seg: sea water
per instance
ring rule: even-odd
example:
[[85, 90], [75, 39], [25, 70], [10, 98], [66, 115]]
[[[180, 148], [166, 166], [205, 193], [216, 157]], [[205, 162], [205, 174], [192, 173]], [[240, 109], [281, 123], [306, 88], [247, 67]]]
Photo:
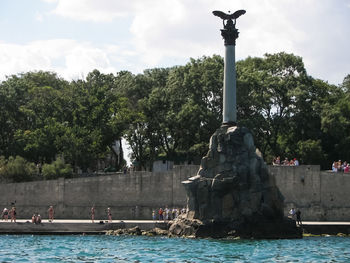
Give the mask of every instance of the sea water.
[[0, 235], [0, 262], [350, 262], [350, 237], [309, 237], [293, 240], [229, 240], [195, 239], [172, 238], [133, 236], [60, 236], [4, 235]]

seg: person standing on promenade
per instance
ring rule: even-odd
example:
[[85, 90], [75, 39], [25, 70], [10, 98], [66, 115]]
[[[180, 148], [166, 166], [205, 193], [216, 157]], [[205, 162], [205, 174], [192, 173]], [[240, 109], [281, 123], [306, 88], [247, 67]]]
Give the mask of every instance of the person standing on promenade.
[[50, 206], [48, 210], [49, 220], [49, 222], [53, 222], [54, 216], [54, 211], [53, 206]]
[[13, 206], [10, 211], [11, 222], [15, 222], [16, 224], [16, 208], [17, 207]]
[[111, 210], [108, 206], [107, 210], [108, 222], [110, 222], [111, 224], [112, 220], [112, 215]]
[[300, 226], [302, 226], [301, 215], [301, 211], [298, 209], [295, 214], [296, 214], [296, 223]]
[[169, 220], [169, 210], [167, 206], [166, 206], [163, 213], [164, 216], [163, 217], [164, 220]]
[[160, 207], [158, 211], [159, 219], [159, 220], [163, 220], [163, 209], [161, 208]]
[[7, 208], [4, 208], [2, 214], [2, 220], [8, 221], [8, 216], [9, 212]]
[[91, 208], [90, 214], [91, 212], [91, 217], [92, 223], [94, 223], [95, 215], [95, 209], [94, 204]]

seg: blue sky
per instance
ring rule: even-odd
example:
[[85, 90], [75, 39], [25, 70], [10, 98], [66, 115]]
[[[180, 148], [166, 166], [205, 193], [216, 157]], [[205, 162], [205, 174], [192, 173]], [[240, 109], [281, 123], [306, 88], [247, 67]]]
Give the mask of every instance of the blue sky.
[[224, 48], [220, 33], [221, 21], [210, 13], [214, 10], [233, 11], [244, 8], [248, 13], [238, 19], [237, 23], [240, 33], [236, 48], [237, 59], [243, 59], [249, 56], [262, 56], [266, 53], [287, 52], [302, 56], [309, 75], [338, 85], [350, 71], [350, 0], [128, 0], [0, 0], [0, 80], [4, 80], [6, 75], [36, 70], [50, 70], [67, 79], [83, 78], [89, 72], [96, 68], [105, 73], [115, 73], [121, 70], [129, 70], [134, 73], [140, 73], [147, 68], [183, 65], [188, 62], [190, 57], [198, 58], [204, 55], [209, 56], [216, 54], [223, 55]]

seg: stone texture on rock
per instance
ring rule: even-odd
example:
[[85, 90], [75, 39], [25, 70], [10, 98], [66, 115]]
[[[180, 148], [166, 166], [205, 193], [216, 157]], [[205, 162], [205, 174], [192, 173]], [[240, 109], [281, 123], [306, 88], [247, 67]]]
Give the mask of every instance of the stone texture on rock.
[[187, 219], [180, 219], [171, 226], [169, 230], [171, 234], [180, 236], [187, 235], [194, 235], [198, 237], [223, 237], [233, 233], [247, 237], [272, 238], [301, 237], [301, 231], [294, 225], [283, 217], [283, 198], [274, 181], [269, 175], [265, 162], [255, 147], [252, 134], [247, 128], [234, 126], [222, 126], [211, 136], [208, 154], [202, 159], [200, 168], [197, 175], [183, 182], [187, 192], [189, 213]]

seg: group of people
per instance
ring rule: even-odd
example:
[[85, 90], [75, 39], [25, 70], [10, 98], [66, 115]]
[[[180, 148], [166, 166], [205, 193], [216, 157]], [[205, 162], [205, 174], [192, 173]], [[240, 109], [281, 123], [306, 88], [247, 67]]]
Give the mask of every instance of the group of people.
[[296, 211], [294, 207], [292, 207], [289, 212], [289, 217], [296, 221], [297, 225], [302, 226], [301, 215], [301, 211], [299, 209], [297, 210]]
[[40, 224], [42, 222], [41, 215], [37, 213], [34, 213], [32, 217], [32, 223], [35, 224]]
[[299, 166], [299, 160], [298, 162], [297, 158], [294, 158], [290, 160], [287, 158], [285, 158], [282, 162], [280, 156], [273, 158], [273, 163], [271, 164], [275, 165], [292, 166]]
[[[4, 208], [2, 212], [1, 217], [3, 221], [8, 221], [10, 217], [11, 221], [12, 222], [16, 222], [16, 207], [13, 206], [10, 210], [6, 208]], [[31, 221], [35, 224], [39, 224], [42, 222], [42, 218], [40, 214], [36, 212], [32, 215]], [[48, 222], [53, 222], [54, 218], [54, 210], [53, 206], [49, 206], [49, 209], [47, 210], [48, 214]], [[92, 224], [95, 220], [95, 206], [92, 206], [90, 212]], [[111, 209], [109, 206], [106, 211], [107, 213], [108, 222], [112, 222], [112, 216]]]
[[[163, 209], [164, 208], [159, 208], [158, 213], [158, 220], [171, 220], [175, 219], [179, 216], [180, 212], [182, 214], [186, 213], [186, 208], [182, 208], [181, 210], [178, 208], [169, 209], [167, 206]], [[153, 210], [152, 213], [152, 218], [153, 220], [157, 220], [157, 216], [155, 210]]]
[[[94, 223], [95, 219], [95, 214], [96, 211], [95, 208], [94, 204], [91, 208], [90, 213], [92, 223]], [[106, 211], [107, 215], [108, 221], [109, 222], [111, 223], [112, 221], [112, 214], [111, 209], [109, 206]]]
[[9, 215], [10, 217], [11, 222], [16, 222], [16, 207], [14, 206], [9, 210], [6, 208], [3, 209], [1, 217], [3, 219], [1, 220], [8, 221]]
[[[180, 214], [185, 214], [186, 212], [186, 208], [181, 208], [183, 209], [176, 208], [170, 209], [166, 206], [164, 209], [160, 207], [157, 214], [155, 210], [152, 211], [152, 216], [153, 220], [171, 220], [176, 219], [179, 215]], [[3, 209], [2, 214], [2, 220], [8, 221], [10, 215], [11, 222], [16, 222], [16, 207], [13, 207], [9, 210], [6, 208]], [[40, 214], [36, 212], [36, 213], [33, 214], [31, 219], [32, 223], [36, 224], [40, 224], [42, 222], [42, 218]], [[53, 222], [54, 218], [54, 210], [53, 206], [49, 206], [49, 209], [47, 210], [48, 214], [48, 220], [49, 222]], [[95, 207], [94, 204], [91, 208], [90, 213], [92, 223], [96, 222], [95, 221]], [[112, 222], [112, 214], [111, 209], [109, 206], [106, 211], [108, 220], [108, 222]]]
[[332, 171], [335, 172], [340, 172], [349, 173], [350, 171], [350, 164], [345, 161], [343, 163], [340, 159], [339, 161], [334, 161], [332, 165]]
[[[41, 215], [38, 213], [34, 213], [32, 217], [32, 223], [36, 224], [40, 224], [42, 222]], [[54, 219], [54, 210], [53, 206], [49, 206], [49, 209], [47, 210], [48, 214], [48, 221], [52, 223]]]

